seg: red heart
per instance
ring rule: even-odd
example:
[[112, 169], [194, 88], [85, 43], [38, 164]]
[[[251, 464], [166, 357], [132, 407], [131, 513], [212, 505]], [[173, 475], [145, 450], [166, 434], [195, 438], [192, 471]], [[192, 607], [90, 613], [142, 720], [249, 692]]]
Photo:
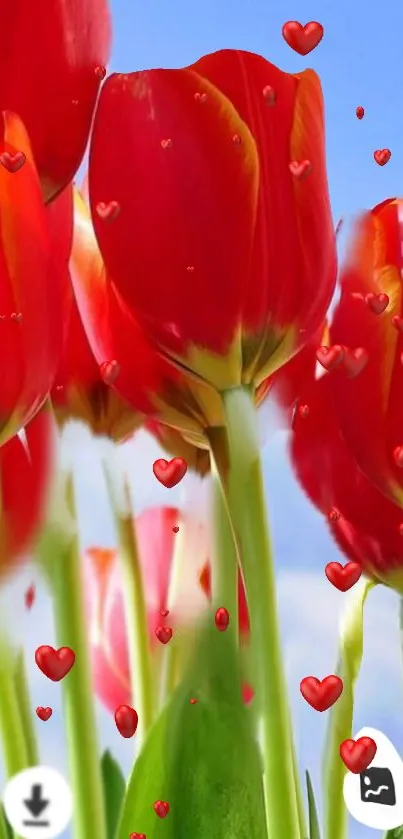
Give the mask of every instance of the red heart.
[[154, 803], [154, 810], [157, 815], [161, 818], [165, 818], [168, 815], [169, 811], [169, 802], [159, 800]]
[[298, 408], [298, 413], [301, 418], [305, 419], [309, 414], [309, 406], [305, 404], [304, 405], [300, 405]]
[[22, 321], [22, 318], [23, 316], [21, 312], [12, 312], [10, 316], [10, 318], [14, 321], [18, 322], [18, 323]]
[[100, 218], [106, 221], [112, 221], [116, 219], [120, 212], [120, 204], [116, 201], [113, 200], [108, 203], [98, 202], [96, 206], [96, 211]]
[[194, 95], [194, 99], [198, 102], [203, 103], [207, 100], [207, 93], [203, 92], [204, 93], [196, 92]]
[[110, 386], [114, 383], [118, 376], [120, 372], [121, 368], [119, 364], [116, 360], [110, 360], [112, 361], [105, 362], [100, 365], [100, 373], [101, 377], [105, 384]]
[[276, 104], [277, 96], [275, 91], [270, 85], [266, 85], [263, 89], [263, 96], [266, 102], [269, 106], [273, 106]]
[[389, 160], [391, 156], [391, 152], [389, 149], [385, 148], [380, 150], [380, 149], [375, 151], [374, 154], [374, 158], [378, 165], [382, 166], [386, 164]]
[[173, 632], [172, 628], [164, 626], [157, 626], [155, 630], [155, 634], [159, 641], [163, 644], [167, 644], [171, 640]]
[[53, 712], [51, 707], [46, 707], [38, 706], [36, 709], [36, 716], [43, 721], [47, 721], [51, 717]]
[[355, 741], [352, 739], [345, 740], [340, 746], [340, 755], [347, 769], [355, 774], [359, 774], [366, 770], [374, 758], [377, 751], [377, 746], [373, 739], [368, 737], [363, 737]]
[[221, 607], [216, 610], [215, 617], [215, 623], [217, 628], [220, 632], [224, 632], [228, 628], [230, 617], [228, 612], [226, 608]]
[[172, 148], [173, 144], [173, 143], [171, 138], [167, 138], [162, 140], [161, 141], [161, 146], [163, 149], [167, 149]]
[[197, 704], [198, 700], [195, 698], [190, 698], [189, 702], [193, 705], [193, 704]]
[[378, 294], [372, 293], [368, 293], [365, 298], [366, 303], [372, 312], [378, 315], [384, 312], [387, 308], [389, 304], [389, 296], [383, 293]]
[[20, 170], [25, 163], [26, 159], [24, 152], [18, 151], [12, 153], [8, 151], [4, 151], [4, 152], [0, 154], [0, 162], [5, 169], [10, 173], [15, 173]]
[[179, 527], [177, 526], [173, 526], [172, 529], [174, 533], [180, 532], [179, 531]]
[[105, 78], [106, 73], [106, 69], [105, 67], [101, 65], [97, 65], [95, 68], [95, 73], [101, 80]]
[[369, 359], [367, 351], [363, 348], [357, 348], [353, 350], [349, 348], [345, 348], [343, 363], [344, 368], [349, 378], [354, 378], [362, 372], [366, 365]]
[[138, 723], [138, 714], [133, 707], [126, 705], [120, 705], [115, 712], [115, 723], [118, 730], [122, 737], [127, 738], [127, 739], [133, 737], [137, 729]]
[[344, 348], [339, 345], [334, 345], [329, 347], [321, 346], [317, 349], [316, 358], [323, 368], [329, 372], [333, 370], [342, 362], [344, 355]]
[[394, 315], [392, 318], [392, 324], [399, 332], [403, 332], [403, 318], [398, 316], [399, 315]]
[[30, 610], [34, 602], [36, 594], [36, 589], [34, 584], [31, 584], [28, 588], [25, 593], [24, 600], [25, 598], [25, 605], [28, 610]]
[[333, 522], [340, 520], [341, 516], [340, 512], [336, 508], [332, 508], [329, 513], [328, 516], [329, 520]]
[[396, 446], [393, 452], [393, 457], [395, 462], [398, 467], [399, 468], [403, 468], [403, 446]]
[[310, 161], [306, 159], [300, 162], [296, 161], [291, 161], [289, 164], [289, 168], [292, 175], [298, 179], [301, 179], [305, 177], [310, 173], [312, 169], [312, 165]]
[[160, 611], [160, 615], [164, 618], [168, 616], [169, 614], [169, 610], [165, 609], [161, 609]]
[[42, 672], [46, 676], [54, 682], [59, 681], [64, 678], [74, 665], [75, 659], [75, 654], [71, 648], [67, 647], [62, 647], [57, 650], [48, 645], [44, 645], [37, 648], [35, 655], [35, 660], [37, 665]]
[[168, 461], [162, 458], [157, 460], [153, 463], [153, 471], [156, 478], [161, 483], [167, 488], [172, 488], [178, 484], [184, 477], [187, 471], [187, 463], [182, 457], [176, 457]]
[[305, 700], [316, 710], [320, 712], [328, 710], [339, 698], [343, 690], [343, 682], [337, 675], [329, 675], [321, 681], [315, 677], [305, 677], [300, 684], [300, 691]]
[[356, 111], [356, 115], [359, 120], [361, 120], [364, 116], [364, 108], [361, 106], [357, 106]]
[[129, 839], [147, 839], [146, 834], [134, 832], [132, 834], [131, 832]]
[[326, 576], [333, 586], [339, 590], [339, 591], [346, 592], [356, 584], [362, 575], [362, 568], [357, 562], [349, 562], [343, 567], [341, 563], [337, 562], [331, 562], [326, 565], [325, 570]]
[[319, 23], [315, 21], [309, 22], [303, 26], [300, 22], [294, 21], [287, 21], [282, 28], [282, 34], [284, 39], [291, 48], [299, 54], [304, 56], [316, 48], [322, 39], [324, 33], [323, 26]]

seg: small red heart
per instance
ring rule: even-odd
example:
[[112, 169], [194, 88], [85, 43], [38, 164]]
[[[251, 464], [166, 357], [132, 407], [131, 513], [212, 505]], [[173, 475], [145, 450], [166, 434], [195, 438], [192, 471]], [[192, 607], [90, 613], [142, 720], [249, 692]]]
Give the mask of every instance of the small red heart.
[[24, 152], [18, 151], [12, 153], [8, 151], [4, 151], [4, 152], [0, 154], [0, 162], [5, 169], [10, 173], [15, 173], [20, 170], [25, 163], [26, 159]]
[[340, 512], [335, 508], [332, 508], [329, 513], [328, 516], [329, 520], [333, 522], [340, 520], [341, 516]]
[[366, 770], [375, 757], [377, 750], [376, 744], [372, 738], [367, 737], [363, 737], [355, 741], [352, 739], [345, 740], [340, 746], [340, 755], [347, 769], [354, 774], [360, 774]]
[[329, 347], [321, 346], [317, 349], [316, 358], [323, 368], [329, 372], [333, 370], [342, 362], [344, 355], [344, 348], [339, 345], [334, 345]]
[[179, 531], [179, 527], [177, 526], [173, 526], [172, 529], [174, 533], [180, 532]]
[[298, 413], [301, 418], [305, 419], [309, 414], [309, 406], [305, 404], [304, 405], [300, 405], [298, 408]]
[[369, 359], [367, 351], [363, 348], [349, 349], [351, 348], [345, 348], [343, 360], [343, 366], [349, 378], [354, 378], [360, 374], [366, 366]]
[[164, 626], [157, 626], [155, 630], [155, 634], [159, 641], [163, 644], [167, 644], [171, 640], [173, 633], [172, 628]]
[[105, 384], [111, 386], [116, 380], [121, 370], [119, 363], [115, 360], [110, 360], [112, 361], [105, 362], [100, 365], [100, 373], [101, 377]]
[[312, 168], [312, 163], [308, 160], [304, 160], [300, 162], [296, 161], [292, 161], [289, 163], [289, 167], [291, 174], [295, 177], [300, 180], [307, 176], [311, 172]]
[[270, 85], [266, 85], [263, 89], [262, 93], [264, 98], [266, 102], [270, 107], [276, 105], [277, 95], [275, 91]]
[[389, 296], [383, 293], [378, 294], [372, 293], [368, 293], [365, 298], [366, 303], [368, 307], [374, 314], [378, 315], [384, 312], [387, 308], [389, 304]]
[[173, 142], [171, 138], [167, 138], [162, 140], [161, 141], [161, 146], [163, 149], [167, 149], [172, 148], [173, 144]]
[[154, 810], [156, 814], [159, 818], [164, 818], [168, 815], [170, 807], [168, 802], [159, 800], [154, 803]]
[[339, 590], [339, 591], [346, 592], [356, 584], [362, 575], [362, 567], [357, 563], [353, 562], [349, 562], [343, 567], [341, 563], [337, 562], [331, 562], [326, 565], [325, 570], [326, 576], [333, 586]]
[[203, 92], [204, 93], [196, 92], [194, 95], [194, 99], [198, 102], [203, 103], [207, 100], [207, 93]]
[[343, 690], [343, 682], [337, 675], [329, 675], [321, 681], [315, 677], [305, 677], [300, 684], [300, 691], [304, 699], [317, 711], [322, 712], [327, 710], [334, 705], [339, 698]]
[[217, 628], [220, 632], [224, 632], [228, 627], [230, 618], [229, 613], [226, 608], [221, 607], [216, 610], [215, 617], [215, 623]]
[[401, 523], [400, 523], [398, 528], [399, 532], [399, 535], [402, 536], [403, 536], [403, 522]]
[[147, 839], [146, 834], [134, 832], [132, 834], [131, 832], [129, 839]]
[[165, 609], [161, 609], [159, 613], [164, 618], [168, 616], [169, 614], [169, 610]]
[[133, 737], [137, 729], [138, 723], [138, 714], [133, 707], [126, 705], [120, 705], [115, 712], [115, 720], [116, 726], [121, 736], [127, 739]]
[[35, 652], [35, 660], [38, 667], [49, 679], [55, 682], [59, 681], [64, 678], [74, 665], [75, 659], [75, 654], [71, 648], [67, 647], [62, 647], [57, 650], [48, 645], [44, 645], [37, 648]]
[[45, 721], [49, 720], [52, 715], [53, 712], [51, 707], [46, 707], [38, 706], [36, 709], [36, 714], [41, 721]]
[[323, 26], [319, 23], [315, 21], [309, 22], [303, 26], [300, 22], [294, 21], [287, 21], [282, 28], [282, 34], [284, 39], [289, 46], [300, 55], [304, 56], [316, 48], [322, 39], [324, 33]]
[[195, 698], [190, 698], [189, 702], [191, 703], [189, 704], [197, 704], [198, 700]]
[[383, 149], [379, 149], [374, 152], [374, 158], [378, 165], [383, 166], [390, 160], [391, 156], [391, 152], [389, 149], [385, 148]]
[[357, 106], [356, 111], [356, 115], [359, 120], [361, 120], [364, 116], [364, 112], [365, 114], [364, 108], [361, 106]]
[[168, 461], [162, 458], [157, 460], [153, 463], [153, 471], [156, 478], [161, 483], [167, 488], [172, 488], [178, 484], [184, 477], [187, 471], [187, 463], [182, 457], [176, 457]]
[[120, 212], [120, 206], [118, 202], [114, 200], [107, 203], [103, 202], [98, 202], [96, 206], [96, 211], [100, 218], [106, 221], [111, 221], [115, 220], [118, 216]]
[[30, 610], [35, 600], [36, 592], [36, 588], [34, 584], [31, 584], [26, 591], [24, 597], [26, 609]]
[[399, 332], [403, 332], [403, 318], [398, 316], [399, 315], [394, 315], [391, 320], [392, 324]]
[[102, 80], [103, 79], [105, 78], [106, 73], [106, 69], [105, 67], [101, 65], [97, 65], [95, 68], [95, 75]]
[[12, 312], [10, 316], [11, 319], [16, 322], [21, 322], [23, 316], [21, 312]]
[[393, 457], [395, 462], [398, 467], [399, 468], [403, 468], [403, 445], [395, 447], [395, 448], [393, 452]]

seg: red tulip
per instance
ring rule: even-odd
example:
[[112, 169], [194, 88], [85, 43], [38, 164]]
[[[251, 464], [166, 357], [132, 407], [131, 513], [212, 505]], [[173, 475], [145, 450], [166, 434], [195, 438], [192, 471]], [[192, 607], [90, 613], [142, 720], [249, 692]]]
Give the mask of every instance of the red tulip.
[[[294, 415], [291, 442], [291, 458], [298, 480], [310, 499], [324, 515], [331, 532], [337, 543], [348, 559], [358, 562], [368, 575], [391, 586], [403, 591], [403, 539], [399, 529], [403, 514], [399, 507], [382, 495], [357, 466], [353, 453], [345, 441], [338, 421], [336, 403], [332, 389], [332, 373], [326, 373], [316, 380], [314, 376], [315, 363], [312, 358], [305, 368], [306, 380], [300, 387], [300, 402], [309, 405], [309, 413], [303, 417], [297, 410]], [[329, 515], [334, 508], [341, 514], [338, 518]]]
[[[102, 88], [90, 149], [89, 190], [94, 227], [112, 285], [157, 352], [181, 378], [163, 402], [176, 410], [176, 417], [162, 419], [180, 430], [195, 416], [202, 428], [223, 423], [217, 391], [243, 384], [257, 386], [309, 339], [321, 323], [335, 285], [335, 242], [328, 197], [325, 166], [322, 98], [318, 79], [311, 70], [291, 77], [258, 56], [228, 49], [203, 58], [192, 67], [179, 70], [157, 70], [111, 76]], [[105, 284], [97, 281], [86, 296], [84, 319], [95, 332], [96, 312], [105, 309]], [[310, 158], [314, 167], [304, 182], [290, 173], [289, 161]], [[111, 222], [100, 216], [98, 204], [116, 201], [121, 213]], [[150, 391], [151, 413], [161, 419], [161, 399]], [[123, 374], [116, 386], [124, 397], [132, 400], [129, 383]], [[263, 91], [269, 83], [277, 92], [277, 103], [270, 108]], [[122, 359], [122, 370], [131, 364], [128, 349]], [[89, 336], [91, 344], [103, 339]]]
[[2, 354], [2, 375], [0, 393], [0, 443], [9, 439], [31, 420], [46, 399], [52, 384], [61, 349], [63, 316], [66, 290], [64, 272], [54, 260], [54, 248], [55, 242], [51, 216], [45, 208], [28, 138], [23, 125], [17, 116], [8, 112], [0, 116], [0, 146], [5, 147], [13, 155], [17, 150], [25, 155], [25, 161], [18, 171], [12, 171], [0, 164], [0, 330]]
[[[208, 555], [208, 542], [206, 530], [196, 520], [174, 508], [150, 508], [136, 518], [136, 531], [138, 540], [148, 618], [150, 645], [155, 652], [161, 647], [155, 636], [155, 627], [166, 624], [174, 629], [180, 624], [187, 625], [196, 620], [206, 606], [209, 593], [209, 572], [205, 562]], [[86, 551], [84, 559], [87, 605], [87, 612], [89, 616], [94, 682], [96, 693], [105, 706], [113, 713], [119, 705], [130, 704], [130, 685], [128, 647], [125, 628], [121, 576], [116, 551], [94, 548]], [[186, 528], [189, 547], [187, 553], [193, 565], [187, 568], [182, 584], [182, 595], [164, 619], [162, 613], [167, 607], [168, 593], [172, 560], [177, 536], [172, 529], [179, 524]], [[247, 631], [247, 612], [241, 611], [241, 630]], [[243, 610], [245, 602], [245, 595], [243, 591], [239, 601]]]
[[23, 437], [16, 436], [0, 447], [0, 513], [2, 522], [0, 534], [0, 574], [9, 573], [15, 565], [15, 561], [20, 561], [22, 553], [30, 548], [42, 522], [48, 487], [48, 480], [53, 460], [53, 437], [50, 412], [45, 409], [38, 413], [26, 428]]
[[81, 162], [88, 139], [94, 109], [102, 77], [102, 69], [109, 57], [111, 34], [107, 0], [42, 0], [34, 5], [30, 0], [18, 0], [3, 5], [0, 32], [0, 110], [7, 109], [17, 112], [25, 124], [31, 140], [34, 155], [46, 200], [50, 199], [72, 180]]
[[341, 298], [334, 315], [331, 331], [331, 343], [342, 344], [351, 348], [362, 348], [368, 355], [368, 361], [362, 372], [354, 378], [349, 378], [341, 369], [333, 378], [333, 386], [336, 398], [335, 403], [343, 434], [362, 471], [389, 497], [403, 505], [403, 474], [396, 451], [403, 444], [403, 367], [401, 363], [403, 348], [402, 258], [403, 248], [402, 218], [403, 199], [389, 199], [362, 216], [356, 226], [349, 253], [341, 274]]

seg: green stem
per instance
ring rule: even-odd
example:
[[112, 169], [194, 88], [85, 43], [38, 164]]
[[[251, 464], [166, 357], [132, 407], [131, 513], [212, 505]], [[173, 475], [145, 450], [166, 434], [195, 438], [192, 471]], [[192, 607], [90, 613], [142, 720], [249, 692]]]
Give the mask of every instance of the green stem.
[[126, 479], [124, 483], [124, 493], [125, 497], [124, 510], [118, 500], [115, 484], [115, 479], [108, 462], [105, 458], [103, 465], [105, 477], [114, 518], [118, 541], [118, 551], [122, 577], [122, 585], [129, 652], [129, 658], [132, 692], [132, 701], [135, 705], [139, 720], [136, 736], [136, 746], [139, 751], [153, 721], [154, 708], [147, 615], [141, 568], [129, 489]]
[[212, 439], [213, 451], [223, 487], [242, 565], [250, 613], [252, 652], [255, 662], [257, 700], [261, 709], [263, 728], [262, 745], [265, 780], [265, 794], [269, 836], [300, 839], [300, 832], [293, 766], [289, 708], [283, 667], [277, 605], [275, 572], [269, 535], [266, 505], [259, 452], [259, 440], [252, 396], [246, 389], [238, 388], [223, 393], [228, 447], [226, 452]]
[[15, 675], [15, 683], [19, 706], [20, 722], [24, 737], [27, 753], [28, 766], [34, 766], [39, 764], [39, 753], [32, 711], [32, 707], [28, 682], [26, 670], [24, 653], [22, 652], [17, 656]]
[[340, 633], [340, 651], [337, 672], [343, 682], [343, 693], [330, 712], [324, 755], [324, 839], [346, 839], [347, 834], [348, 814], [344, 802], [343, 792], [344, 778], [347, 770], [340, 757], [340, 744], [346, 739], [351, 739], [352, 733], [354, 706], [354, 689], [361, 667], [363, 652], [363, 618], [364, 606], [368, 593], [376, 585], [373, 581], [364, 580], [357, 584], [348, 604]]
[[213, 477], [212, 496], [213, 544], [212, 549], [211, 572], [212, 602], [214, 613], [219, 607], [224, 607], [228, 610], [230, 617], [228, 632], [232, 633], [234, 640], [238, 645], [238, 625], [239, 621], [238, 610], [238, 555], [236, 545], [223, 490], [213, 457], [211, 457]]
[[[68, 748], [70, 771], [75, 811], [75, 839], [87, 839], [92, 836], [102, 839], [107, 839], [102, 779], [96, 728], [94, 700], [83, 596], [78, 538], [73, 534], [67, 539], [60, 538], [58, 549], [47, 562], [52, 589], [57, 641], [59, 647], [66, 646], [74, 650], [76, 657], [74, 666], [61, 683]], [[76, 520], [72, 476], [66, 482], [66, 498], [71, 515]]]
[[15, 675], [15, 661], [13, 661], [11, 651], [6, 649], [4, 639], [2, 639], [2, 659], [0, 667], [0, 729], [4, 763], [8, 779], [29, 767], [29, 761], [23, 726], [21, 724], [20, 710]]

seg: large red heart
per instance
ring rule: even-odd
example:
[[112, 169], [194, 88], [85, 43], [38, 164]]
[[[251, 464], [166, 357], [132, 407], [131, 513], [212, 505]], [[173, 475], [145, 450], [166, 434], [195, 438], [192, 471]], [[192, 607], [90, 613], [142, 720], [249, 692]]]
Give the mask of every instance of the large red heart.
[[138, 723], [138, 714], [133, 707], [126, 705], [120, 705], [115, 712], [115, 723], [118, 730], [122, 737], [127, 738], [133, 737], [137, 729]]
[[167, 488], [172, 488], [178, 484], [184, 477], [187, 471], [187, 463], [182, 457], [176, 457], [169, 461], [162, 459], [156, 460], [153, 465], [153, 471], [156, 478], [161, 483]]
[[321, 681], [313, 676], [303, 678], [300, 684], [300, 691], [305, 700], [316, 710], [320, 712], [328, 710], [339, 698], [343, 690], [343, 682], [337, 675], [329, 675]]
[[317, 359], [323, 368], [329, 372], [333, 370], [342, 362], [344, 355], [344, 348], [340, 345], [334, 345], [329, 347], [321, 346], [317, 349], [316, 356]]
[[159, 641], [163, 644], [167, 644], [171, 640], [173, 632], [172, 628], [166, 626], [157, 626], [155, 630], [155, 634]]
[[360, 374], [367, 364], [369, 357], [367, 351], [363, 348], [349, 349], [351, 348], [344, 348], [345, 350], [343, 358], [343, 366], [349, 378], [354, 378]]
[[4, 151], [4, 152], [0, 154], [0, 163], [7, 171], [11, 173], [15, 173], [20, 170], [25, 163], [26, 158], [24, 153], [20, 151], [16, 151], [14, 154], [8, 151]]
[[52, 715], [53, 712], [51, 707], [46, 707], [38, 706], [36, 709], [36, 714], [40, 720], [44, 721], [48, 721]]
[[379, 149], [374, 152], [374, 158], [378, 165], [383, 166], [388, 162], [391, 156], [391, 152], [389, 149], [385, 148], [383, 149]]
[[366, 770], [374, 758], [377, 751], [377, 746], [373, 739], [368, 737], [363, 737], [355, 741], [352, 739], [345, 740], [340, 746], [340, 755], [347, 769], [354, 774], [359, 774]]
[[168, 814], [170, 806], [168, 802], [159, 800], [154, 803], [154, 810], [157, 816], [161, 818], [165, 818]]
[[329, 562], [325, 568], [325, 574], [328, 579], [339, 591], [346, 592], [355, 585], [362, 575], [362, 568], [357, 562], [349, 562], [343, 567], [341, 563], [337, 562]]
[[52, 646], [45, 645], [37, 648], [35, 655], [35, 660], [37, 665], [44, 675], [53, 681], [59, 681], [64, 678], [73, 666], [75, 661], [75, 653], [68, 647], [63, 647], [56, 650]]
[[284, 39], [292, 49], [301, 55], [306, 55], [314, 49], [319, 44], [323, 37], [324, 32], [323, 27], [320, 23], [313, 21], [309, 22], [303, 26], [299, 21], [287, 21], [282, 28], [282, 34]]

